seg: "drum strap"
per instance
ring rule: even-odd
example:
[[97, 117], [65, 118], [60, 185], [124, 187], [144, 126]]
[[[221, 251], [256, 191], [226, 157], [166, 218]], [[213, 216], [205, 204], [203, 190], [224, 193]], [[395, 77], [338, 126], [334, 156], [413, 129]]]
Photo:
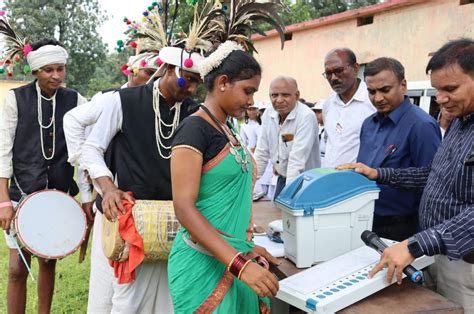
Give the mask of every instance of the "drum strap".
[[[16, 174], [13, 174], [13, 178], [15, 182], [15, 183], [19, 190], [21, 195], [22, 196], [20, 201], [18, 202], [20, 203], [22, 199], [26, 197], [27, 195], [21, 188], [19, 184], [15, 175]], [[45, 188], [43, 189], [48, 189], [48, 179], [47, 179]]]

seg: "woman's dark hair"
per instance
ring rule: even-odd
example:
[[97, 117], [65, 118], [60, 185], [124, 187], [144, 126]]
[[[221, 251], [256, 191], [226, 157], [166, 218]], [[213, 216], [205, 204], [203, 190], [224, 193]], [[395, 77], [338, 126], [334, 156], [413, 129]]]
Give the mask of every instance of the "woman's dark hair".
[[[259, 112], [257, 116], [257, 120], [256, 120], [259, 125], [261, 125], [262, 124], [260, 110], [257, 109]], [[245, 123], [248, 123], [249, 119], [249, 117], [247, 111], [247, 109], [244, 114], [244, 119]]]
[[426, 68], [427, 75], [431, 71], [438, 70], [447, 66], [451, 66], [457, 63], [465, 73], [474, 76], [474, 40], [467, 38], [461, 38], [461, 39], [450, 41], [441, 47], [433, 56], [430, 60]]
[[258, 62], [249, 54], [243, 51], [239, 50], [235, 50], [228, 55], [217, 68], [214, 69], [204, 77], [204, 83], [207, 91], [211, 93], [214, 87], [214, 82], [217, 77], [221, 75], [226, 75], [229, 79], [231, 83], [237, 81], [250, 79], [256, 75], [261, 75], [262, 70]]
[[33, 47], [33, 52], [41, 47], [48, 45], [55, 45], [63, 47], [63, 45], [58, 41], [54, 39], [48, 39], [44, 38], [46, 39], [42, 39], [31, 44], [32, 49]]

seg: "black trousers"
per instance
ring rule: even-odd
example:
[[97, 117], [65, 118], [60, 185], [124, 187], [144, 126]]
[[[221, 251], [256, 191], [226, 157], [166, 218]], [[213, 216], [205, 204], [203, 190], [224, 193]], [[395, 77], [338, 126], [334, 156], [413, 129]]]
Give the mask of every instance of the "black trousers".
[[414, 235], [418, 230], [418, 215], [396, 216], [384, 216], [374, 215], [373, 226], [372, 231], [376, 233], [380, 237], [381, 237], [397, 241], [402, 241]]

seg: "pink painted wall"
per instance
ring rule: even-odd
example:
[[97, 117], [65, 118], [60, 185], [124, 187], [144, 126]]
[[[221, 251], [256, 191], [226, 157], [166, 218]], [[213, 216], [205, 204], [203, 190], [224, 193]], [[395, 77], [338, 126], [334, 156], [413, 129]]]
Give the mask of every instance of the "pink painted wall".
[[462, 37], [474, 38], [474, 4], [459, 5], [459, 0], [431, 0], [418, 3], [381, 12], [375, 14], [373, 24], [357, 27], [357, 17], [331, 24], [293, 32], [292, 40], [286, 41], [284, 50], [280, 50], [280, 42], [277, 36], [255, 40], [255, 46], [259, 54], [254, 55], [263, 67], [263, 76], [259, 91], [256, 95], [256, 100], [263, 100], [268, 98], [268, 92], [269, 84], [273, 78], [279, 75], [289, 75], [297, 79], [302, 97], [311, 102], [329, 96], [332, 92], [331, 88], [321, 74], [324, 69], [324, 57], [329, 50], [336, 47], [349, 47], [356, 53], [359, 63], [366, 63], [378, 57], [386, 56], [398, 59], [405, 66], [407, 81], [429, 80], [424, 70], [429, 58], [429, 53], [436, 51], [447, 40]]

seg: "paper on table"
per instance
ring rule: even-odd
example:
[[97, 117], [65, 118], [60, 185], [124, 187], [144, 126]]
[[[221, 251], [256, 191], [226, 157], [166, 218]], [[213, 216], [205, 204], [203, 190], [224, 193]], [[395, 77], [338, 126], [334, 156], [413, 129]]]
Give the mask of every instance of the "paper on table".
[[254, 236], [253, 240], [255, 244], [263, 247], [271, 254], [275, 257], [283, 257], [284, 255], [284, 244], [282, 243], [277, 243], [269, 239], [268, 236], [264, 235], [265, 236]]
[[299, 293], [304, 294], [311, 293], [323, 287], [336, 280], [344, 277], [375, 263], [380, 259], [380, 255], [375, 251], [367, 246], [363, 246], [333, 259], [312, 267], [306, 270], [280, 281], [280, 286], [285, 286]]

